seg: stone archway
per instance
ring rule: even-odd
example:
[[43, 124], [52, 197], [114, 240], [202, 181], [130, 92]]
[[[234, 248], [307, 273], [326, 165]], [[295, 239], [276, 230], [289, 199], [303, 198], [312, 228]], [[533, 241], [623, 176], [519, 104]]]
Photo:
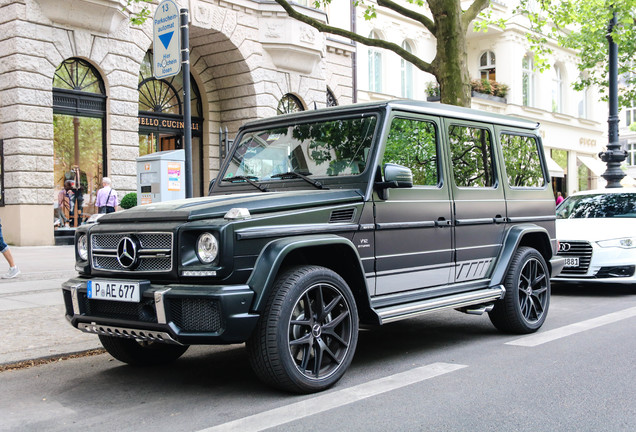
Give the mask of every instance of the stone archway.
[[192, 74], [196, 77], [201, 93], [203, 110], [206, 121], [204, 127], [204, 136], [210, 137], [204, 148], [204, 157], [208, 157], [209, 176], [208, 181], [216, 175], [221, 163], [221, 140], [219, 131], [227, 128], [229, 136], [233, 137], [244, 122], [258, 118], [256, 110], [257, 104], [256, 90], [254, 83], [254, 69], [250, 66], [237, 45], [221, 32], [193, 27], [191, 31], [190, 44], [191, 54], [190, 58]]

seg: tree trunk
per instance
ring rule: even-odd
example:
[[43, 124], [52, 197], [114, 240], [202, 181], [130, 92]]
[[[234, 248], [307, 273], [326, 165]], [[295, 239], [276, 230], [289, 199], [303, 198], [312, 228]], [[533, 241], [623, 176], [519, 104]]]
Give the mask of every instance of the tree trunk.
[[440, 85], [441, 103], [466, 107], [470, 107], [471, 99], [470, 77], [467, 62], [467, 47], [466, 34], [467, 30], [464, 26], [462, 19], [462, 11], [460, 2], [429, 1], [429, 5], [436, 22], [436, 30], [434, 35], [437, 42], [436, 57], [432, 64], [437, 79]]

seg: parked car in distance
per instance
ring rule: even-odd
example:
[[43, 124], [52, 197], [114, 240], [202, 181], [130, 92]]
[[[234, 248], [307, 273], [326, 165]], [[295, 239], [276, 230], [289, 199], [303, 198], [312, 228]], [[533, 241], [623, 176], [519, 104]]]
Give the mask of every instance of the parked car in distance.
[[593, 190], [576, 193], [566, 198], [557, 209], [556, 229], [559, 248], [558, 256], [565, 258], [565, 266], [562, 272], [551, 281], [562, 283], [595, 283], [636, 284], [636, 189], [616, 188], [612, 189]]

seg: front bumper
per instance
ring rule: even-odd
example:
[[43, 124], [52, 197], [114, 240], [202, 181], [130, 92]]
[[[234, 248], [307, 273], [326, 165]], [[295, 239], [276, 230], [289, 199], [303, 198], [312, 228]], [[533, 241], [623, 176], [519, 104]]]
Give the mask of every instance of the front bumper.
[[72, 325], [84, 332], [144, 340], [150, 340], [187, 345], [196, 344], [221, 344], [245, 342], [252, 334], [259, 316], [250, 312], [254, 292], [246, 285], [235, 285], [227, 286], [172, 284], [164, 285], [145, 283], [140, 303], [134, 303], [92, 299], [87, 298], [87, 279], [78, 277], [66, 281], [62, 286], [67, 318]]
[[[576, 252], [568, 254], [568, 256], [580, 256], [581, 267], [565, 267], [559, 276], [551, 278], [552, 282], [565, 283], [581, 283], [598, 284], [602, 283], [615, 284], [636, 284], [636, 250], [613, 247], [608, 247], [602, 248], [593, 243], [589, 243], [588, 252], [584, 255]], [[588, 263], [582, 264], [587, 256]]]

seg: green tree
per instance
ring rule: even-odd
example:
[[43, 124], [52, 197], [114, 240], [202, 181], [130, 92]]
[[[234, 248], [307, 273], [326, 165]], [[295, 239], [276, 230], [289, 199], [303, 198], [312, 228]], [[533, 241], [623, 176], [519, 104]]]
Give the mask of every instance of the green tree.
[[[535, 54], [535, 64], [540, 71], [550, 67], [546, 57], [552, 53], [551, 42], [556, 42], [559, 46], [575, 50], [579, 57], [578, 67], [581, 73], [574, 85], [575, 90], [582, 90], [586, 87], [593, 85], [597, 86], [602, 94], [607, 97], [609, 67], [608, 62], [608, 45], [607, 36], [610, 19], [615, 12], [618, 22], [611, 32], [612, 39], [618, 45], [619, 63], [618, 71], [622, 84], [619, 99], [622, 106], [631, 106], [636, 99], [636, 16], [636, 0], [541, 0], [539, 9], [535, 0], [521, 0], [513, 13], [525, 15], [530, 21], [530, 31], [526, 35]], [[478, 28], [483, 29], [494, 22], [505, 29], [507, 19], [491, 20], [487, 11], [484, 15], [486, 19], [478, 23]]]
[[[466, 10], [462, 8], [463, 0], [407, 0], [410, 5], [387, 0], [377, 0], [377, 5], [418, 23], [436, 38], [436, 56], [432, 61], [428, 62], [407, 51], [397, 44], [383, 40], [365, 37], [346, 29], [335, 27], [305, 15], [285, 0], [276, 0], [291, 17], [307, 24], [321, 32], [342, 36], [362, 44], [385, 49], [393, 52], [423, 71], [432, 74], [440, 85], [441, 103], [469, 107], [471, 102], [470, 77], [467, 64], [467, 33], [472, 23], [483, 10], [489, 6], [491, 0], [473, 0]], [[366, 7], [364, 17], [368, 20], [374, 19], [377, 13], [375, 2], [366, 3], [362, 0], [353, 0], [355, 6], [362, 5]], [[151, 15], [147, 5], [141, 11], [131, 15], [131, 21], [136, 24], [141, 23]], [[333, 0], [313, 0], [314, 7], [327, 6]], [[129, 6], [135, 3], [149, 2], [149, 0], [127, 0]]]

